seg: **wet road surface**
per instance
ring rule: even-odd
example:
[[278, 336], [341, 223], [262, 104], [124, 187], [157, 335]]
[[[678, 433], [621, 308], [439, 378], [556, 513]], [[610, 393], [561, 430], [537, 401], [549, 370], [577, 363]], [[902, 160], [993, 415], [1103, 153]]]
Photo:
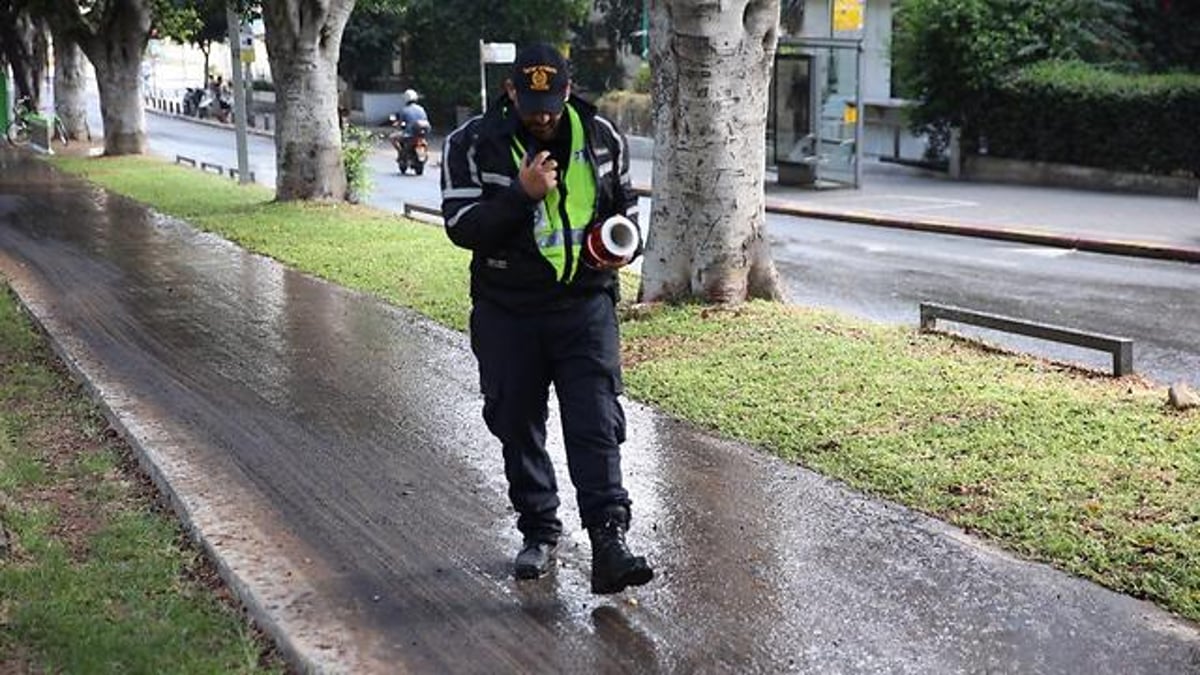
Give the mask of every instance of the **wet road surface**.
[[[588, 548], [568, 491], [564, 495], [562, 566], [546, 580], [516, 583], [508, 567], [518, 542], [507, 507], [499, 450], [482, 425], [475, 367], [465, 337], [371, 298], [298, 273], [0, 149], [0, 269], [166, 480], [255, 613], [288, 640], [292, 657], [334, 672], [407, 672], [1200, 673], [1200, 633], [1148, 605], [994, 550], [937, 521], [873, 500], [741, 445], [717, 440], [631, 402], [624, 472], [635, 505], [631, 544], [658, 565], [659, 577], [647, 587], [604, 599], [588, 594]], [[561, 445], [554, 445], [560, 485], [569, 486]]]

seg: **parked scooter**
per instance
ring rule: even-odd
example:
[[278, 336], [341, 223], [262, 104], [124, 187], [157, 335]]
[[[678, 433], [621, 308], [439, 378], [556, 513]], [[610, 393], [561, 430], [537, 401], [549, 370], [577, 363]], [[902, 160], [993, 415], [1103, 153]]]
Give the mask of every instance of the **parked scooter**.
[[202, 87], [188, 87], [185, 92], [182, 98], [182, 104], [183, 114], [187, 116], [200, 117], [201, 113], [201, 103], [207, 97], [206, 89]]
[[210, 99], [207, 109], [207, 116], [226, 124], [233, 122], [233, 105], [226, 95], [221, 94], [215, 101]]
[[408, 129], [406, 123], [397, 115], [393, 114], [388, 117], [392, 126], [397, 128], [398, 132], [392, 135], [392, 143], [397, 151], [396, 161], [399, 172], [404, 175], [410, 167], [415, 175], [422, 175], [428, 159], [429, 144], [428, 137], [431, 131], [431, 126], [428, 121], [422, 120], [415, 123], [413, 129]]

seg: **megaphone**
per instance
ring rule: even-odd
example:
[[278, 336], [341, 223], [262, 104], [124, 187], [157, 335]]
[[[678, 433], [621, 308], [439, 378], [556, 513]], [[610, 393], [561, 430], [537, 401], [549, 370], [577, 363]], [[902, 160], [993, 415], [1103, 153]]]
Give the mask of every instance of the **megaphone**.
[[618, 214], [610, 217], [597, 226], [590, 227], [583, 243], [584, 260], [590, 266], [597, 269], [612, 269], [621, 267], [631, 262], [640, 242], [640, 232], [635, 224], [626, 216]]

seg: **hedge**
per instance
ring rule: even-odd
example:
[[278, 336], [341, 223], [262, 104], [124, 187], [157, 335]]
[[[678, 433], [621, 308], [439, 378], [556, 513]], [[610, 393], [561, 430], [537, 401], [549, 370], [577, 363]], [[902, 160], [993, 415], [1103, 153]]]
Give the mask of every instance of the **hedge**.
[[1128, 75], [1106, 71], [1080, 62], [1044, 62], [1023, 68], [999, 85], [976, 129], [988, 155], [1015, 159], [1053, 162], [1132, 172], [1200, 177], [1200, 74]]

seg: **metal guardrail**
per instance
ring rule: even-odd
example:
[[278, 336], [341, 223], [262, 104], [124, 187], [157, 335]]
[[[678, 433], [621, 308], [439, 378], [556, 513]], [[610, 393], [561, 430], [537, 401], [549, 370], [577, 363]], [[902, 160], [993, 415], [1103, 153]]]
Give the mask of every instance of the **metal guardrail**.
[[[175, 164], [186, 164], [194, 168], [198, 168], [204, 171], [221, 175], [227, 175], [232, 179], [237, 179], [238, 175], [238, 169], [231, 167], [227, 169], [222, 165], [214, 163], [202, 161], [198, 162], [192, 158], [180, 155], [175, 155]], [[256, 178], [254, 172], [249, 172], [250, 182], [256, 182]]]
[[1133, 372], [1133, 339], [1086, 332], [1054, 325], [1026, 321], [1004, 316], [931, 303], [920, 303], [920, 330], [925, 332], [934, 330], [936, 321], [940, 320], [972, 325], [1106, 352], [1112, 355], [1113, 374], [1119, 377]]
[[414, 213], [424, 214], [438, 218], [442, 218], [442, 213], [440, 209], [413, 203], [405, 202], [403, 208], [403, 216], [411, 218]]

